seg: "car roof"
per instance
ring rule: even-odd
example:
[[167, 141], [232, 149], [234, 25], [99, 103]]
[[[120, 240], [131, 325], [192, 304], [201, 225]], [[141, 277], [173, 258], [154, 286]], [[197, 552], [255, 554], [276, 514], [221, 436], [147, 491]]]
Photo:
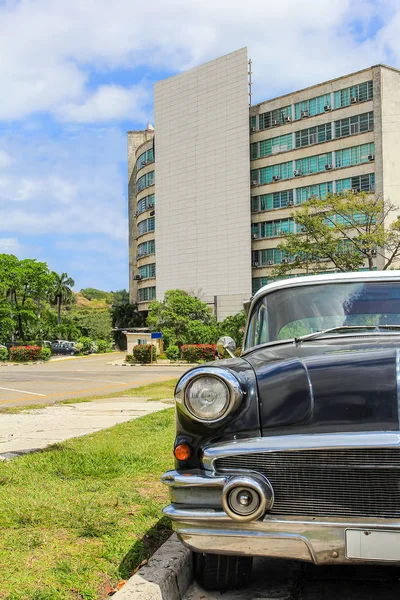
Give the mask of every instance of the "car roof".
[[303, 276], [276, 281], [266, 285], [259, 289], [253, 297], [253, 301], [269, 293], [277, 290], [295, 287], [329, 283], [351, 282], [368, 281], [379, 281], [396, 280], [400, 281], [400, 270], [388, 270], [385, 271], [342, 272], [338, 273]]

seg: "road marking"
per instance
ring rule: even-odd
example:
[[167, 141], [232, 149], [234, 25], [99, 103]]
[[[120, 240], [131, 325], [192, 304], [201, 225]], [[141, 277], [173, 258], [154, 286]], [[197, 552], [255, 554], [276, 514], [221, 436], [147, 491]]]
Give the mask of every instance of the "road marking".
[[69, 381], [70, 380], [84, 381], [91, 382], [89, 381], [101, 382], [112, 383], [116, 385], [129, 385], [129, 383], [125, 382], [119, 382], [112, 380], [97, 379], [87, 378], [76, 377], [66, 376], [44, 375], [41, 375], [31, 374], [34, 376], [32, 377], [50, 379], [48, 378], [56, 379], [60, 379]]
[[46, 395], [22, 390], [10, 388], [2, 387], [0, 387], [0, 390], [3, 390], [15, 392], [27, 394], [44, 397], [46, 397]]

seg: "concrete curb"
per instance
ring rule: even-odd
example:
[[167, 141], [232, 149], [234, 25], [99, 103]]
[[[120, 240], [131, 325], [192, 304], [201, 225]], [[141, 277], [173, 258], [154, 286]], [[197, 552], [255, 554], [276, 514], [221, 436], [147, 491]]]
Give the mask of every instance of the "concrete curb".
[[192, 554], [178, 539], [174, 533], [163, 545], [139, 571], [129, 579], [122, 589], [112, 597], [116, 600], [183, 600], [186, 593], [192, 581]]

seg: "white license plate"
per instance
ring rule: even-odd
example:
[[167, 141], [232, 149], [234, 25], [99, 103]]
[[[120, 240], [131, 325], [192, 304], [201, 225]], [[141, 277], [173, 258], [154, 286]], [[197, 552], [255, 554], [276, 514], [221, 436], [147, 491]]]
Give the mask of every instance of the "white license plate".
[[390, 531], [378, 531], [364, 529], [346, 530], [346, 558], [383, 561], [400, 561], [400, 532]]

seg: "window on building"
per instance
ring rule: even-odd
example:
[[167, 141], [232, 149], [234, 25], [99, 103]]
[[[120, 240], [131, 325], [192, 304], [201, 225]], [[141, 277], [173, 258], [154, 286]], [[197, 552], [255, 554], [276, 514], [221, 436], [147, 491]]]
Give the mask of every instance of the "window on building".
[[295, 104], [295, 121], [305, 117], [320, 114], [331, 108], [331, 94], [326, 94], [301, 102]]
[[309, 186], [302, 187], [296, 189], [296, 204], [300, 204], [308, 200], [313, 197], [316, 197], [320, 199], [324, 199], [329, 193], [333, 193], [333, 182], [328, 182]]
[[252, 197], [252, 201], [251, 208], [252, 212], [264, 211], [277, 209], [281, 208], [285, 208], [293, 205], [293, 190], [283, 190], [283, 191], [274, 193], [266, 194], [258, 196]]
[[289, 218], [290, 219], [282, 219], [252, 224], [252, 233], [261, 238], [265, 238], [280, 237], [285, 235], [288, 233], [293, 233], [297, 231], [296, 225], [293, 219]]
[[367, 192], [375, 190], [375, 177], [374, 173], [369, 174], [351, 177], [339, 180], [336, 181], [336, 191], [339, 193], [344, 192], [350, 190], [362, 191]]
[[263, 130], [271, 128], [271, 127], [285, 123], [285, 119], [291, 118], [292, 116], [291, 106], [287, 106], [282, 108], [271, 111], [266, 112], [259, 115], [259, 130]]
[[155, 240], [149, 240], [149, 241], [139, 244], [137, 249], [138, 251], [138, 257], [146, 256], [155, 253]]
[[318, 143], [326, 142], [332, 139], [332, 130], [331, 123], [326, 123], [326, 124], [314, 127], [309, 128], [299, 131], [295, 133], [295, 148], [303, 147]]
[[257, 118], [256, 116], [252, 116], [249, 118], [249, 122], [250, 132], [255, 131], [256, 131], [257, 127]]
[[293, 177], [293, 161], [278, 164], [251, 171], [251, 182], [255, 181], [262, 185], [270, 183], [276, 181], [286, 179]]
[[152, 287], [140, 288], [138, 291], [138, 298], [139, 302], [150, 301], [155, 299], [156, 297], [156, 286]]
[[332, 153], [327, 153], [304, 158], [302, 159], [296, 160], [296, 170], [300, 172], [303, 176], [304, 175], [321, 172], [326, 170], [326, 165], [332, 165]]
[[373, 112], [365, 113], [336, 121], [334, 125], [335, 127], [335, 138], [339, 138], [366, 132], [374, 130], [374, 117]]
[[374, 154], [374, 143], [369, 143], [337, 151], [335, 152], [336, 167], [343, 167], [355, 165], [365, 163], [369, 161]]
[[143, 279], [150, 278], [152, 278], [156, 276], [156, 267], [155, 263], [151, 263], [153, 264], [146, 265], [139, 267], [138, 272], [139, 276]]
[[270, 249], [258, 250], [252, 252], [252, 263], [253, 267], [261, 267], [272, 266], [276, 264], [281, 264], [287, 257], [285, 252], [278, 248], [268, 248]]
[[156, 218], [152, 217], [144, 220], [139, 223], [138, 224], [138, 235], [142, 235], [150, 231], [154, 231], [155, 227], [155, 219]]
[[258, 277], [252, 279], [252, 293], [253, 295], [262, 287], [268, 284], [268, 278], [266, 277]]
[[373, 81], [363, 82], [363, 83], [340, 90], [334, 93], [334, 107], [335, 109], [348, 106], [353, 103], [363, 102], [369, 100], [373, 98]]
[[138, 192], [154, 184], [154, 171], [152, 171], [144, 175], [137, 180], [137, 190]]
[[156, 195], [152, 194], [150, 195], [145, 197], [140, 200], [137, 205], [138, 207], [138, 213], [140, 214], [146, 210], [150, 208], [153, 208], [155, 204], [155, 196]]
[[149, 164], [154, 162], [154, 154], [153, 147], [140, 155], [136, 161], [137, 169], [139, 169]]
[[281, 152], [284, 152], [292, 149], [293, 145], [292, 140], [292, 135], [290, 134], [285, 135], [269, 139], [254, 143], [251, 144], [250, 152], [251, 160], [268, 156]]

